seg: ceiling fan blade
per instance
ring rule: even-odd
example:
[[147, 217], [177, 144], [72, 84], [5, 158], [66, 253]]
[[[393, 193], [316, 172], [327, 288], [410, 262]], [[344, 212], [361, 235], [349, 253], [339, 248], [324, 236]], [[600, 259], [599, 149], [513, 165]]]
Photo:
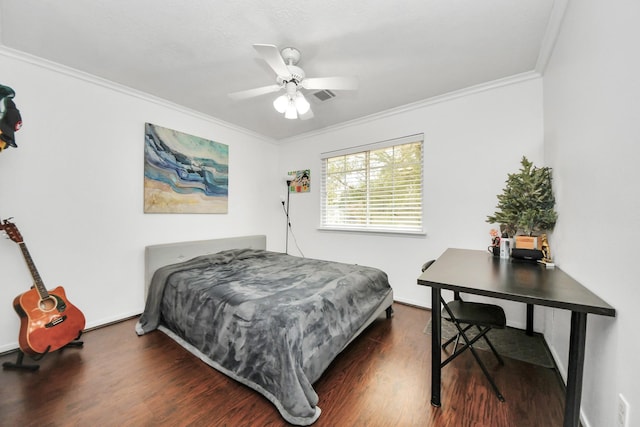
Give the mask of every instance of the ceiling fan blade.
[[302, 86], [307, 89], [344, 90], [356, 90], [358, 87], [358, 79], [351, 77], [326, 77], [322, 78], [305, 78], [302, 82]]
[[252, 89], [240, 91], [228, 94], [230, 98], [236, 101], [258, 96], [270, 93], [276, 92], [281, 89], [280, 85], [275, 84], [271, 85]]
[[314, 117], [313, 111], [310, 108], [306, 113], [298, 115], [301, 120], [306, 120], [310, 119]]
[[282, 57], [278, 48], [274, 45], [258, 44], [254, 44], [253, 46], [256, 50], [273, 70], [275, 71], [277, 75], [286, 79], [287, 81], [290, 77], [291, 73], [287, 67], [287, 66]]

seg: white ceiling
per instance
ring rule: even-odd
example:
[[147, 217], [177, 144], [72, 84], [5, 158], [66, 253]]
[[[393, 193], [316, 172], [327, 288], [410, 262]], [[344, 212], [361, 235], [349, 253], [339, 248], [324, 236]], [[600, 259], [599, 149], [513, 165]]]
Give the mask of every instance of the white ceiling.
[[[159, 97], [277, 140], [327, 127], [476, 85], [535, 70], [554, 4], [554, 0], [254, 0], [230, 1], [196, 0], [0, 0], [0, 42], [4, 45]], [[231, 101], [227, 93], [275, 84], [276, 75], [251, 46], [257, 43], [297, 47], [303, 56], [298, 64], [309, 77], [356, 76], [360, 84], [356, 92], [335, 91], [337, 97], [322, 103], [308, 95], [315, 117], [309, 120], [287, 120], [274, 110], [271, 103], [279, 94], [270, 94], [243, 101]]]

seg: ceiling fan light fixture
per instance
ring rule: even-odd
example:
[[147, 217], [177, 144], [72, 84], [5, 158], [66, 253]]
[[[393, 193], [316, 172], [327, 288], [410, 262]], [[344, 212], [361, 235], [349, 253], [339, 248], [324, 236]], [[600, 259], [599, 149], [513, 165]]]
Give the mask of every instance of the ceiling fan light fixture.
[[276, 111], [280, 113], [285, 113], [289, 104], [289, 99], [287, 95], [282, 95], [280, 96], [274, 100], [273, 105]]
[[291, 47], [280, 50], [274, 45], [266, 44], [253, 44], [254, 48], [267, 64], [276, 74], [276, 84], [232, 93], [228, 95], [234, 100], [241, 100], [279, 91], [283, 89], [287, 92], [273, 100], [272, 104], [277, 112], [284, 115], [286, 119], [295, 119], [308, 120], [313, 118], [314, 114], [306, 97], [301, 93], [300, 89], [321, 91], [313, 94], [317, 99], [324, 100], [318, 94], [322, 92], [329, 98], [336, 96], [330, 90], [356, 90], [358, 86], [357, 78], [351, 77], [325, 77], [307, 78], [303, 69], [296, 65], [300, 58], [300, 52], [296, 49]]
[[289, 101], [289, 102], [285, 112], [285, 118], [288, 119], [297, 119], [298, 117], [296, 106], [293, 100]]
[[309, 103], [301, 92], [297, 92], [296, 98], [295, 99], [295, 103], [298, 113], [302, 115], [308, 112], [310, 108], [310, 104]]

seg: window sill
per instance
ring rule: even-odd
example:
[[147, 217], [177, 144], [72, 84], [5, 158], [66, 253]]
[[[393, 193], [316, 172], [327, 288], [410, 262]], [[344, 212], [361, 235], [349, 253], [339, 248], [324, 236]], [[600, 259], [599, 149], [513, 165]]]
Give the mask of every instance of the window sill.
[[400, 230], [378, 229], [351, 228], [347, 227], [318, 227], [318, 231], [325, 232], [336, 232], [359, 233], [373, 235], [395, 236], [416, 237], [426, 237], [427, 233], [424, 231], [406, 231]]

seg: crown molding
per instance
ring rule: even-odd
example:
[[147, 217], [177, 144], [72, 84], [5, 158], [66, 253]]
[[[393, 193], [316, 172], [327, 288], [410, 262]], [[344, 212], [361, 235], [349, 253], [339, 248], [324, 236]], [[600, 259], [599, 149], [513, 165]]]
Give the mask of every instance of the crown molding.
[[[465, 88], [373, 114], [331, 126], [290, 137], [278, 140], [266, 136], [169, 101], [130, 87], [39, 57], [24, 52], [0, 45], [0, 55], [17, 60], [99, 86], [161, 106], [211, 123], [273, 144], [279, 145], [297, 141], [335, 131], [356, 125], [364, 124], [459, 98], [509, 85], [516, 84], [541, 77], [541, 73], [536, 70], [522, 73]], [[566, 5], [566, 0], [561, 0]]]
[[405, 105], [341, 123], [336, 125], [323, 128], [277, 141], [277, 143], [282, 144], [293, 142], [357, 125], [365, 124], [374, 121], [405, 113], [441, 103], [506, 86], [516, 84], [535, 79], [542, 78], [541, 74], [536, 71], [529, 71], [515, 75], [472, 86]]
[[561, 29], [561, 25], [564, 17], [569, 0], [555, 0], [549, 17], [541, 45], [539, 53], [535, 67], [535, 71], [543, 75], [548, 62], [551, 57], [558, 37]]
[[271, 143], [275, 143], [278, 141], [247, 129], [221, 120], [214, 117], [133, 88], [63, 65], [52, 61], [1, 45], [0, 46], [0, 55], [36, 66], [54, 72], [98, 86], [157, 105], [161, 107], [170, 109], [216, 125]]

